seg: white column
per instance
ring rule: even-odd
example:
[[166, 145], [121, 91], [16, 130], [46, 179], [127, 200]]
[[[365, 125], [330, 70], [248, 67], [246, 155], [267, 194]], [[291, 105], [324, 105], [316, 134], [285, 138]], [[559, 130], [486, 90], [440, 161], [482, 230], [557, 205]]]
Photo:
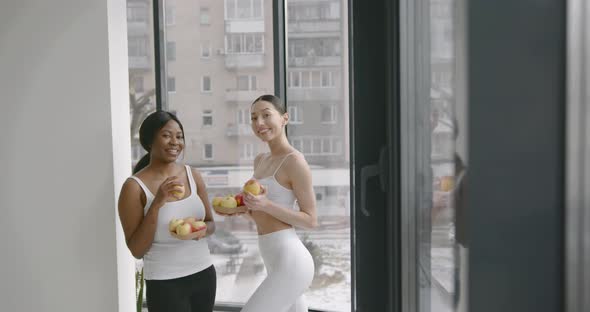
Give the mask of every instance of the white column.
[[133, 261], [125, 247], [116, 211], [116, 201], [121, 183], [130, 172], [129, 123], [127, 70], [126, 9], [125, 0], [94, 1], [72, 0], [2, 0], [0, 4], [0, 96], [0, 244], [2, 251], [0, 266], [0, 311], [134, 311]]

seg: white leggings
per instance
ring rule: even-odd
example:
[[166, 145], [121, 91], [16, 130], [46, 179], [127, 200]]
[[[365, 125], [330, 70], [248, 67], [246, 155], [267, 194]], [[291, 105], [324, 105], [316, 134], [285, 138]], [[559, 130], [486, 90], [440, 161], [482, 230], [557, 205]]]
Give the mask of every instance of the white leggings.
[[307, 312], [308, 308], [303, 293], [311, 284], [314, 274], [314, 263], [311, 255], [296, 234], [293, 228], [259, 236], [259, 249], [267, 271], [267, 276], [250, 298], [241, 311], [246, 312]]

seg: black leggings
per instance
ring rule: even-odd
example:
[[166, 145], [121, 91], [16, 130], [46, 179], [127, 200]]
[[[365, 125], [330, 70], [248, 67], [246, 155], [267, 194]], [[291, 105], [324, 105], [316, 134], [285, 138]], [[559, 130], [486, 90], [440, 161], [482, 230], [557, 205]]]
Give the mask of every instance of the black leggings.
[[214, 307], [216, 291], [216, 272], [213, 265], [204, 270], [191, 275], [179, 278], [167, 280], [146, 280], [146, 295], [148, 312], [168, 312], [172, 311], [179, 312], [212, 312]]

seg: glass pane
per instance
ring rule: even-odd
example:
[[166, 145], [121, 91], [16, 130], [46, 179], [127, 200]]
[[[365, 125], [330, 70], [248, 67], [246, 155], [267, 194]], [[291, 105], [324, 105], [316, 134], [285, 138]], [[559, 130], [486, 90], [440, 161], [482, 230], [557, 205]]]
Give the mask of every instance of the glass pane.
[[[293, 146], [303, 152], [312, 169], [320, 227], [312, 231], [299, 231], [300, 235], [312, 253], [316, 266], [316, 272], [311, 288], [305, 293], [311, 308], [320, 311], [351, 311], [350, 223], [349, 201], [350, 197], [349, 175], [348, 106], [348, 76], [343, 74], [332, 79], [338, 79], [334, 88], [321, 88], [329, 84], [329, 72], [335, 71], [347, 74], [348, 55], [333, 51], [347, 51], [347, 21], [340, 16], [346, 16], [347, 1], [342, 0], [286, 0], [288, 32], [287, 37], [287, 97], [291, 115], [291, 121], [288, 127], [289, 138]], [[334, 8], [335, 13], [330, 16], [322, 16], [321, 12], [325, 7]], [[335, 145], [335, 142], [344, 142], [344, 147]], [[327, 125], [322, 121], [338, 121]]]
[[[267, 8], [272, 7], [272, 0], [255, 1], [249, 0], [217, 0], [204, 2], [164, 0], [166, 7], [174, 4], [176, 20], [173, 27], [166, 27], [162, 41], [176, 42], [176, 60], [165, 64], [167, 76], [175, 78], [175, 93], [165, 92], [168, 96], [166, 110], [175, 111], [184, 127], [186, 143], [183, 162], [200, 169], [210, 197], [239, 193], [245, 181], [252, 175], [252, 162], [257, 153], [267, 152], [267, 146], [254, 136], [250, 127], [250, 105], [255, 98], [266, 93], [274, 93], [274, 64], [272, 51], [263, 51], [263, 47], [273, 47], [272, 18], [271, 10], [257, 11], [252, 9], [254, 4]], [[216, 233], [208, 239], [209, 246], [217, 272], [217, 293], [216, 300], [220, 303], [245, 303], [265, 276], [263, 263], [258, 251], [256, 227], [247, 219], [242, 217], [226, 217], [215, 214]]]

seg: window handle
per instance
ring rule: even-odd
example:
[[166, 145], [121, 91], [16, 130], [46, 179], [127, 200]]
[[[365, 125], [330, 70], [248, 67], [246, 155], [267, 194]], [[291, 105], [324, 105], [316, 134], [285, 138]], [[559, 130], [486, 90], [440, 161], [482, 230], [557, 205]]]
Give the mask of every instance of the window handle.
[[361, 168], [361, 201], [360, 210], [364, 216], [369, 217], [371, 212], [367, 208], [366, 197], [367, 189], [366, 189], [368, 180], [373, 177], [379, 176], [380, 188], [382, 192], [386, 191], [387, 182], [388, 174], [387, 154], [387, 150], [386, 146], [382, 146], [380, 150], [379, 161], [375, 164], [365, 166]]

